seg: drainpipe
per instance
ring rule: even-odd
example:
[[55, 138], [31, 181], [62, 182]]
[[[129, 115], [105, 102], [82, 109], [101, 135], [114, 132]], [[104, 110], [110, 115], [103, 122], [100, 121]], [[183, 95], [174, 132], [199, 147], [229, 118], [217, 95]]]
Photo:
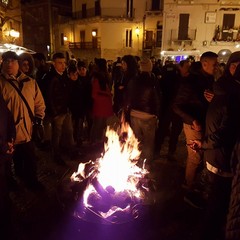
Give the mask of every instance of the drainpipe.
[[144, 49], [145, 33], [145, 27], [146, 15], [144, 15], [143, 18], [143, 31], [142, 36], [143, 34], [142, 39], [142, 54]]
[[53, 31], [52, 16], [51, 1], [52, 0], [48, 0], [48, 8], [49, 22], [49, 26], [50, 42], [50, 56], [51, 58], [51, 54], [54, 52], [53, 41]]

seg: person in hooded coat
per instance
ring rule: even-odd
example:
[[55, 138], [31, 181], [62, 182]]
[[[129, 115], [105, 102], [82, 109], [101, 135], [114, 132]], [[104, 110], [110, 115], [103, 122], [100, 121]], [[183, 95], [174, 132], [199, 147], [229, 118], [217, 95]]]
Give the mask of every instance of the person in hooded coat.
[[213, 86], [213, 90], [214, 96], [209, 105], [206, 116], [206, 126], [205, 135], [202, 141], [196, 140], [193, 141], [193, 147], [196, 151], [200, 150], [204, 152], [204, 160], [207, 171], [207, 191], [208, 195], [206, 208], [203, 221], [201, 223], [200, 239], [210, 240], [221, 239], [225, 239], [225, 227], [227, 214], [230, 198], [231, 186], [233, 174], [231, 170], [231, 156], [236, 139], [239, 128], [240, 117], [238, 113], [239, 103], [239, 87], [235, 80], [234, 76], [237, 66], [240, 62], [240, 51], [232, 54], [229, 59], [223, 76], [218, 79]]

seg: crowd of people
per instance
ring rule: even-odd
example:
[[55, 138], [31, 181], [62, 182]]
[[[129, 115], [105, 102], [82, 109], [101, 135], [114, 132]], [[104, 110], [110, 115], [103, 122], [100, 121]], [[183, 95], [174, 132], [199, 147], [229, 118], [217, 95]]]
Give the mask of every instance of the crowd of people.
[[[145, 57], [141, 58], [131, 55], [119, 56], [110, 67], [104, 58], [96, 58], [90, 64], [80, 59], [72, 59], [67, 64], [65, 54], [58, 52], [53, 54], [51, 63], [47, 63], [44, 55], [40, 53], [32, 55], [25, 53], [18, 56], [15, 52], [9, 51], [2, 54], [0, 81], [0, 124], [0, 226], [6, 229], [9, 205], [8, 190], [17, 186], [16, 177], [22, 180], [27, 188], [33, 191], [41, 191], [45, 188], [38, 179], [37, 158], [36, 148], [44, 151], [49, 150], [55, 163], [63, 166], [67, 164], [63, 156], [67, 155], [71, 159], [81, 159], [83, 155], [81, 149], [84, 142], [94, 147], [104, 147], [106, 126], [114, 121], [119, 124], [123, 119], [129, 123], [140, 143], [141, 161], [146, 161], [146, 166], [150, 172], [154, 166], [154, 160], [160, 156], [163, 143], [168, 136], [168, 153], [166, 157], [168, 161], [175, 161], [179, 135], [183, 132], [186, 138], [187, 154], [185, 173], [185, 180], [182, 185], [185, 192], [184, 201], [197, 208], [204, 208], [205, 212], [200, 229], [199, 239], [206, 239], [216, 240], [225, 239], [229, 240], [240, 239], [240, 197], [239, 193], [240, 163], [239, 141], [240, 133], [239, 129], [240, 115], [238, 111], [240, 100], [240, 52], [232, 53], [224, 68], [218, 62], [218, 54], [209, 51], [202, 54], [199, 62], [190, 58], [176, 63], [170, 60], [162, 64], [153, 57], [149, 58]], [[206, 171], [204, 182], [200, 185], [198, 175]]]

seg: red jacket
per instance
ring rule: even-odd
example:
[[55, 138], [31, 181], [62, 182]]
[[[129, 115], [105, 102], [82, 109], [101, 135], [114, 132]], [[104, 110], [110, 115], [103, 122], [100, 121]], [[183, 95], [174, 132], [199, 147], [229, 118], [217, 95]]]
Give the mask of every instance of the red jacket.
[[93, 77], [92, 84], [92, 89], [93, 107], [93, 117], [100, 117], [107, 118], [113, 115], [112, 100], [112, 95], [110, 89], [107, 87], [106, 91], [102, 90], [101, 90], [98, 79], [94, 78]]

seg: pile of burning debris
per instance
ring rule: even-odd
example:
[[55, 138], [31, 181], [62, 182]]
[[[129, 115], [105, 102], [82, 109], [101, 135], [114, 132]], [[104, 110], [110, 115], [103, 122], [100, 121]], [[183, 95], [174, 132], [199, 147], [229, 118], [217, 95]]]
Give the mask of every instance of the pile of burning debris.
[[99, 158], [94, 161], [90, 160], [88, 163], [80, 163], [77, 172], [72, 173], [68, 186], [68, 194], [74, 203], [73, 215], [80, 219], [108, 224], [117, 224], [127, 222], [135, 219], [142, 215], [149, 203], [150, 188], [155, 184], [148, 177], [148, 171], [145, 167], [145, 161], [140, 161], [139, 143], [130, 127], [127, 123], [122, 123], [116, 131], [108, 127], [106, 133], [106, 142], [104, 146], [104, 151]]

